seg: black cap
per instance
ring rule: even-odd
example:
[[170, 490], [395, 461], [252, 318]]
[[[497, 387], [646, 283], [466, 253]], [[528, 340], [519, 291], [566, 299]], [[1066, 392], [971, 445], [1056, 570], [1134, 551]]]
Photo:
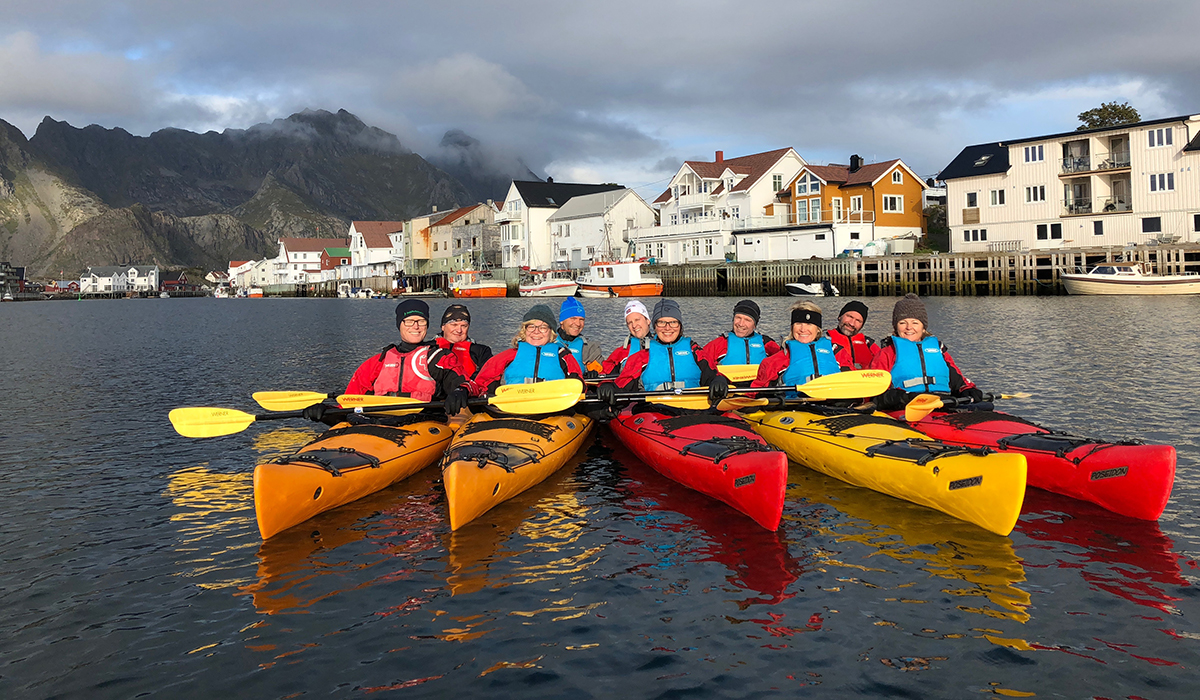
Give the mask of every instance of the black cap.
[[753, 300], [742, 300], [736, 303], [734, 309], [734, 314], [742, 314], [752, 318], [756, 324], [759, 322], [761, 313], [760, 308]]
[[405, 299], [396, 306], [396, 321], [398, 329], [402, 320], [415, 316], [423, 318], [427, 321], [429, 320], [429, 307], [427, 303], [419, 299]]
[[465, 321], [470, 323], [471, 317], [468, 308], [461, 304], [452, 304], [445, 309], [441, 319], [440, 325], [444, 325], [453, 321]]
[[860, 314], [865, 324], [868, 316], [868, 307], [863, 302], [856, 300], [852, 300], [843, 306], [839, 313], [839, 317], [850, 311], [854, 311]]

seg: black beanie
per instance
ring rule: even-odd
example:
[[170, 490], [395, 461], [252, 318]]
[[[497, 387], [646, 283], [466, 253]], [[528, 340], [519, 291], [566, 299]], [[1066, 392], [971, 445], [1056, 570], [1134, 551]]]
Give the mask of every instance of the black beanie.
[[822, 314], [818, 311], [813, 311], [801, 308], [796, 308], [791, 311], [791, 324], [802, 323], [808, 323], [816, 326], [822, 328]]
[[429, 307], [427, 303], [420, 299], [406, 299], [398, 304], [396, 308], [396, 322], [398, 328], [402, 321], [413, 316], [417, 316], [425, 319], [428, 323], [429, 317]]
[[897, 301], [893, 309], [892, 319], [893, 331], [899, 321], [908, 318], [920, 320], [927, 331], [929, 326], [926, 308], [922, 301], [916, 294], [908, 293], [901, 299]]
[[736, 303], [734, 309], [734, 314], [742, 314], [752, 318], [756, 324], [759, 322], [761, 313], [760, 308], [753, 300], [742, 300]]
[[865, 324], [868, 316], [868, 307], [863, 302], [856, 300], [852, 300], [843, 306], [839, 313], [839, 317], [850, 311], [856, 312], [860, 314]]
[[461, 304], [452, 304], [445, 309], [440, 324], [441, 326], [453, 321], [465, 321], [470, 324], [471, 318], [468, 308]]

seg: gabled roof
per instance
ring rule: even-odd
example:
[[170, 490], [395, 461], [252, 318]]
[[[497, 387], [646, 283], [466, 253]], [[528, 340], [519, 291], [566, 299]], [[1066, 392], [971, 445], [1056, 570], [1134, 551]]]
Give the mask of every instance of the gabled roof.
[[1008, 172], [1010, 167], [1008, 146], [999, 142], [967, 146], [955, 159], [942, 170], [937, 179], [946, 180]]
[[186, 281], [186, 271], [182, 270], [177, 271], [168, 271], [163, 273], [162, 280], [164, 283]]
[[230, 261], [228, 268], [234, 268], [239, 267], [253, 261], [244, 260], [246, 261]]
[[150, 272], [156, 271], [159, 268], [155, 265], [131, 265], [125, 269], [134, 269], [140, 275], [144, 275]]
[[129, 270], [131, 266], [89, 266], [85, 275], [94, 275], [98, 277], [112, 277], [119, 274], [125, 274]]
[[601, 215], [616, 205], [619, 201], [632, 192], [629, 188], [615, 191], [594, 193], [593, 194], [576, 196], [571, 199], [547, 219], [549, 220], [562, 220]]
[[403, 231], [403, 221], [352, 221], [352, 228], [363, 236], [364, 245], [369, 248], [393, 248], [389, 234]]
[[480, 206], [487, 206], [482, 204], [474, 204], [467, 206], [458, 208], [447, 213], [444, 217], [437, 221], [437, 226], [443, 226], [451, 224], [455, 221], [465, 216]]
[[842, 165], [815, 166], [813, 165], [805, 166], [806, 170], [818, 176], [822, 181], [848, 187], [873, 183], [899, 163], [899, 158], [879, 163], [864, 164], [856, 172], [850, 172], [849, 167]]
[[291, 252], [315, 252], [319, 253], [328, 247], [341, 247], [348, 246], [348, 240], [344, 238], [279, 238], [280, 246]]
[[654, 204], [658, 204], [668, 202], [671, 198], [672, 190], [669, 186], [660, 196], [653, 201]]
[[324, 253], [330, 258], [337, 257], [349, 257], [351, 254], [349, 249], [345, 247], [329, 247], [324, 249]]
[[786, 148], [717, 161], [685, 161], [685, 165], [690, 168], [699, 176], [706, 179], [717, 179], [728, 169], [737, 174], [746, 176], [730, 190], [730, 192], [746, 191], [793, 148]]
[[622, 185], [606, 184], [564, 183], [533, 181], [515, 181], [511, 183], [516, 187], [526, 207], [557, 208], [569, 201], [572, 197], [600, 192], [624, 189]]
[[1200, 151], [1200, 130], [1185, 147], [1183, 150], [1186, 152]]

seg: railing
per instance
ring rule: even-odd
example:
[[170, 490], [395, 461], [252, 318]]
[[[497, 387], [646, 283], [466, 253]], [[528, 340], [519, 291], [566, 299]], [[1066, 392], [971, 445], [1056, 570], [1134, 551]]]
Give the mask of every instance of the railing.
[[1069, 216], [1073, 215], [1092, 214], [1092, 201], [1090, 197], [1078, 197], [1065, 200], [1063, 204], [1063, 215]]
[[1128, 168], [1131, 164], [1129, 151], [1116, 151], [1111, 153], [1097, 164], [1097, 170], [1103, 170], [1121, 168]]
[[1022, 248], [1023, 241], [1019, 239], [1006, 240], [994, 241], [988, 243], [987, 248], [988, 252], [1019, 252]]
[[1130, 202], [1123, 198], [1117, 198], [1110, 197], [1097, 201], [1097, 213], [1115, 213], [1128, 212], [1132, 210], [1132, 206]]
[[733, 230], [737, 219], [717, 218], [705, 218], [680, 224], [646, 227], [629, 230], [631, 240], [658, 239], [677, 235], [714, 234], [726, 233]]
[[698, 194], [691, 194], [679, 196], [676, 201], [679, 208], [689, 208], [703, 206], [711, 202], [712, 196], [707, 193], [700, 193]]
[[1110, 153], [1098, 153], [1094, 155], [1087, 155], [1064, 157], [1062, 161], [1062, 173], [1080, 173], [1125, 168], [1130, 167], [1130, 151], [1115, 151]]
[[873, 210], [852, 211], [842, 210], [837, 216], [832, 209], [821, 209], [823, 210], [810, 211], [806, 213], [806, 218], [798, 218], [796, 213], [789, 213], [786, 224], [791, 225], [822, 224], [852, 224], [875, 223], [875, 214]]
[[1062, 166], [1063, 172], [1086, 172], [1092, 170], [1091, 165], [1091, 158], [1087, 155], [1067, 157], [1062, 159]]

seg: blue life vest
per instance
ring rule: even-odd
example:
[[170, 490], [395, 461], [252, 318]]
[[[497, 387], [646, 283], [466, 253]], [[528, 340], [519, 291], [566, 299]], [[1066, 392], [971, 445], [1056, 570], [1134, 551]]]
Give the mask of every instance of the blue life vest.
[[804, 384], [816, 377], [839, 373], [840, 367], [835, 357], [833, 345], [828, 337], [822, 336], [808, 344], [791, 339], [786, 341], [785, 349], [788, 354], [789, 364], [780, 375], [781, 384], [793, 386]]
[[625, 340], [624, 347], [628, 350], [625, 358], [620, 361], [618, 365], [617, 371], [623, 370], [630, 357], [640, 351], [650, 347], [650, 336], [640, 339], [631, 335]]
[[505, 369], [503, 376], [503, 384], [517, 384], [566, 378], [559, 357], [561, 346], [556, 343], [549, 343], [539, 347], [523, 341], [518, 343], [516, 356]]
[[893, 387], [901, 388], [908, 392], [950, 392], [950, 371], [949, 366], [942, 352], [939, 340], [934, 336], [929, 336], [918, 343], [894, 336], [892, 340], [896, 357], [891, 371]]
[[561, 335], [556, 334], [556, 339], [559, 344], [570, 350], [575, 357], [576, 361], [583, 367], [582, 354], [585, 340], [582, 335], [578, 336], [573, 340], [569, 341], [565, 340]]
[[682, 337], [670, 345], [664, 344], [656, 339], [649, 345], [649, 358], [640, 378], [642, 386], [645, 390], [652, 391], [675, 388], [695, 388], [700, 386], [701, 370], [692, 351], [692, 340], [687, 337]]
[[767, 356], [765, 348], [765, 341], [762, 335], [756, 332], [747, 338], [740, 338], [731, 332], [726, 332], [727, 350], [725, 356], [719, 361], [718, 365], [733, 365], [760, 364]]

